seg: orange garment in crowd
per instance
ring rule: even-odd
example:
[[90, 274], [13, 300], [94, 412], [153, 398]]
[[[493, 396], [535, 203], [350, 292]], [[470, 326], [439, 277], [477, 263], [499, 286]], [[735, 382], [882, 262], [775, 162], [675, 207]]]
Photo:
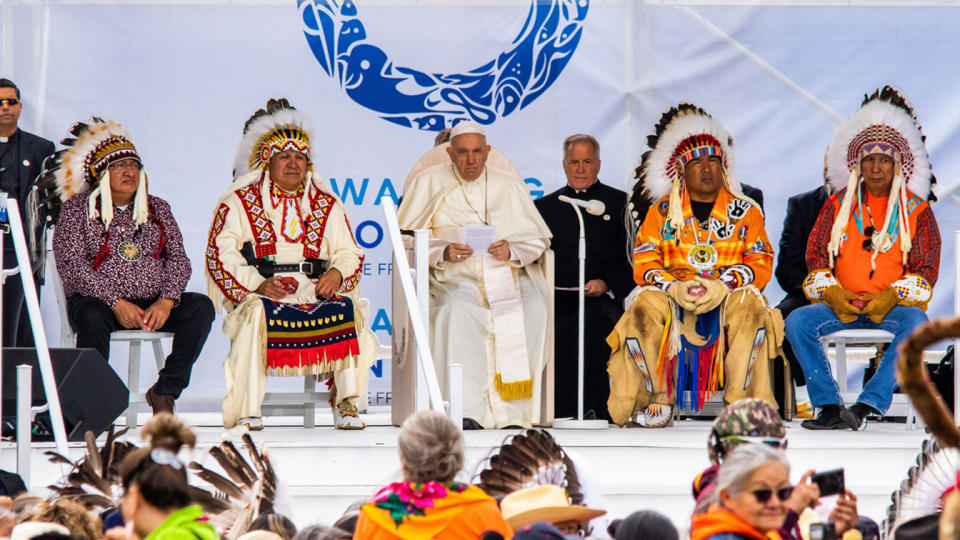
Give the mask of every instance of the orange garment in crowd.
[[668, 282], [690, 280], [698, 274], [688, 261], [689, 250], [698, 243], [709, 243], [717, 250], [717, 261], [706, 278], [717, 279], [726, 272], [736, 278], [736, 287], [752, 284], [762, 290], [772, 275], [773, 251], [765, 231], [763, 215], [759, 208], [744, 199], [735, 198], [726, 188], [721, 188], [714, 203], [707, 228], [702, 228], [693, 214], [688, 191], [683, 189], [683, 210], [684, 226], [680, 232], [674, 231], [666, 222], [670, 197], [664, 197], [650, 207], [638, 232], [633, 257], [635, 282], [639, 285], [654, 285], [663, 289]]
[[496, 531], [506, 539], [512, 538], [513, 531], [503, 517], [495, 500], [476, 486], [453, 482], [444, 483], [430, 482], [424, 484], [410, 483], [394, 483], [383, 488], [367, 503], [362, 506], [353, 538], [365, 540], [432, 540], [475, 540], [488, 531]]
[[693, 516], [691, 523], [691, 529], [690, 540], [706, 540], [713, 536], [728, 533], [732, 533], [753, 540], [781, 540], [781, 537], [777, 531], [771, 531], [764, 535], [749, 524], [736, 515], [716, 504], [712, 504], [706, 513]]

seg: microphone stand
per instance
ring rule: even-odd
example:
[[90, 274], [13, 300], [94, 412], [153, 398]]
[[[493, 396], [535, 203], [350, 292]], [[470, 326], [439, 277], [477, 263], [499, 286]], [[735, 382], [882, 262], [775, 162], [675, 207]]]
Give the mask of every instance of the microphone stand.
[[552, 427], [556, 429], [608, 429], [608, 422], [602, 419], [588, 420], [583, 419], [584, 361], [585, 320], [585, 295], [584, 291], [585, 275], [586, 242], [585, 237], [585, 226], [579, 206], [570, 199], [569, 203], [576, 213], [579, 223], [578, 257], [579, 261], [578, 310], [578, 416], [574, 419], [563, 418], [559, 419], [554, 419]]

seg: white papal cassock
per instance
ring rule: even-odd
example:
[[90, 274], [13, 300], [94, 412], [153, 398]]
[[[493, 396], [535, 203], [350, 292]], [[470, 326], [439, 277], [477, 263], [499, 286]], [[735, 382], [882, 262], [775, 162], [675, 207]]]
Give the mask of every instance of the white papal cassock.
[[[464, 364], [463, 416], [475, 420], [488, 429], [516, 425], [527, 427], [540, 421], [541, 379], [546, 362], [549, 289], [542, 256], [549, 245], [550, 232], [533, 204], [522, 178], [511, 172], [487, 166], [478, 179], [469, 182], [458, 178], [453, 164], [448, 161], [421, 170], [408, 179], [398, 213], [399, 223], [402, 229], [430, 229], [430, 312], [432, 351], [442, 389], [446, 387], [447, 363], [454, 362]], [[443, 251], [450, 242], [462, 242], [463, 226], [484, 224], [496, 225], [496, 240], [506, 239], [511, 245], [511, 259], [505, 262], [477, 253], [462, 262], [443, 261]]]

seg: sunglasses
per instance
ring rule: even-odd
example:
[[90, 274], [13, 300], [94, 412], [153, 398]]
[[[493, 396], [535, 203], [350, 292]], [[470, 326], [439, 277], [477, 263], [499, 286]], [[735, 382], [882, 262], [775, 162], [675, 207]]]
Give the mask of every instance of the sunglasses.
[[13, 98], [2, 98], [4, 99], [0, 99], [0, 106], [15, 106], [19, 104], [20, 100]]
[[863, 239], [862, 248], [866, 251], [870, 252], [873, 248], [872, 241], [872, 237], [875, 232], [875, 228], [871, 225], [864, 229], [863, 233], [867, 238]]
[[794, 488], [791, 485], [778, 490], [766, 489], [755, 490], [751, 492], [758, 502], [762, 504], [767, 503], [774, 494], [782, 502], [787, 501], [790, 497]]
[[764, 444], [777, 449], [786, 450], [788, 443], [787, 438], [777, 438], [753, 436], [730, 435], [721, 438], [721, 440], [725, 442], [729, 441], [733, 442], [754, 443]]

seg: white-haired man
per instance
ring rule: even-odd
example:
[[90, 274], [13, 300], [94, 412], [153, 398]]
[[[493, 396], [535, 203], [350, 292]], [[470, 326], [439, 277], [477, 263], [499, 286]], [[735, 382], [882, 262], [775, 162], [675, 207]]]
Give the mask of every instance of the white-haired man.
[[[441, 163], [420, 171], [406, 186], [398, 217], [402, 229], [431, 229], [430, 261], [431, 323], [432, 350], [440, 377], [445, 376], [447, 362], [455, 361], [464, 364], [463, 402], [464, 428], [471, 429], [528, 426], [539, 422], [541, 376], [546, 359], [549, 289], [540, 258], [549, 245], [550, 232], [534, 206], [521, 177], [486, 164], [490, 148], [480, 124], [463, 121], [452, 129], [448, 152], [453, 163]], [[466, 226], [481, 237], [492, 234], [494, 240], [484, 251], [476, 251], [463, 240]]]

